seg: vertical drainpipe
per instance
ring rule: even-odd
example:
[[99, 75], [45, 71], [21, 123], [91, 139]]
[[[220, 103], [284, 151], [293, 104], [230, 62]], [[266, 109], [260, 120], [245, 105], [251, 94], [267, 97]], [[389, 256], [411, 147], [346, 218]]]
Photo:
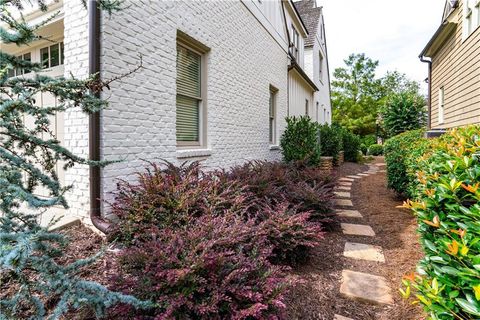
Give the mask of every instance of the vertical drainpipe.
[[432, 83], [431, 85], [432, 79], [432, 61], [430, 60], [425, 59], [425, 58], [422, 54], [420, 57], [420, 61], [428, 64], [428, 94], [427, 101], [428, 105], [427, 120], [427, 130], [431, 130], [431, 112], [432, 92]]
[[[100, 9], [98, 8], [96, 0], [89, 0], [88, 5], [88, 21], [89, 25], [88, 32], [89, 68], [89, 75], [97, 74], [100, 79], [100, 26], [101, 20]], [[102, 219], [101, 210], [101, 203], [100, 199], [101, 195], [100, 185], [101, 187], [100, 167], [96, 166], [90, 166], [89, 172], [90, 188], [90, 217], [93, 225], [102, 232], [106, 233], [110, 225]], [[100, 161], [100, 112], [89, 114], [89, 159], [95, 161]], [[100, 92], [96, 95], [100, 98]]]

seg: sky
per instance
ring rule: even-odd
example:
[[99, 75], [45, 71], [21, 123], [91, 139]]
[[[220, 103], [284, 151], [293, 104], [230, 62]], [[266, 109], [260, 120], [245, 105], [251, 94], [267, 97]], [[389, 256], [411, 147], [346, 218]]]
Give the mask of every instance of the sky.
[[[344, 66], [343, 60], [353, 53], [364, 53], [369, 57], [380, 62], [377, 71], [378, 76], [382, 76], [388, 71], [396, 70], [407, 75], [411, 79], [424, 83], [428, 73], [427, 64], [420, 62], [418, 56], [440, 25], [444, 6], [446, 0], [418, 0], [414, 1], [396, 0], [317, 0], [317, 5], [324, 7], [324, 13], [330, 71], [332, 73], [335, 68]], [[421, 86], [426, 90], [426, 85]]]

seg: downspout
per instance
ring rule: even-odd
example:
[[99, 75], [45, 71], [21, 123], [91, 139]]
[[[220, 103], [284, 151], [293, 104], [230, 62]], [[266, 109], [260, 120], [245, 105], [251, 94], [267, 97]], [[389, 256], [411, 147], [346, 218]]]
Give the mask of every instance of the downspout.
[[422, 54], [420, 57], [420, 61], [428, 64], [428, 93], [427, 100], [428, 106], [427, 119], [427, 130], [431, 130], [431, 111], [432, 93], [431, 95], [432, 87], [431, 83], [432, 77], [432, 61], [430, 60], [425, 59], [425, 58]]
[[[88, 31], [89, 69], [89, 75], [97, 74], [100, 79], [100, 33], [101, 13], [96, 0], [89, 0], [88, 4], [89, 27]], [[89, 170], [90, 186], [90, 217], [93, 225], [103, 233], [107, 233], [110, 226], [102, 217], [101, 212], [101, 203], [100, 199], [101, 195], [101, 182], [100, 167], [96, 166], [90, 166]], [[96, 112], [89, 115], [89, 159], [95, 161], [100, 161], [100, 113]], [[100, 97], [100, 93], [97, 93], [97, 97]]]

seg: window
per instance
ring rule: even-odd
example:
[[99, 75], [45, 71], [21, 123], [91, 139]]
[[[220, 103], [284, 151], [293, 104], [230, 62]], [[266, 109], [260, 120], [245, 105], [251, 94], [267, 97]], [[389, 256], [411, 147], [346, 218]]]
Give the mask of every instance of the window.
[[292, 44], [290, 45], [291, 47], [291, 53], [296, 60], [298, 61], [299, 59], [299, 54], [300, 40], [298, 31], [297, 31], [293, 25], [292, 26]]
[[466, 0], [464, 8], [464, 39], [466, 39], [470, 34], [474, 32], [474, 30], [480, 26], [480, 0]]
[[321, 52], [319, 52], [319, 79], [322, 83], [323, 77], [323, 64], [324, 60], [323, 56]]
[[319, 122], [319, 103], [317, 100], [316, 105], [316, 121]]
[[309, 116], [309, 102], [307, 98], [305, 101], [305, 115], [308, 116]]
[[323, 107], [323, 119], [326, 124], [327, 122], [327, 118], [326, 109], [327, 108]]
[[61, 65], [65, 64], [64, 63], [64, 47], [63, 42], [62, 42], [40, 49], [40, 60], [43, 68], [49, 68]]
[[182, 45], [177, 44], [177, 76], [176, 83], [177, 87], [176, 104], [176, 134], [177, 144], [182, 145], [199, 145], [201, 144], [202, 92], [201, 82], [202, 72], [202, 56], [196, 52]]
[[441, 87], [439, 90], [439, 97], [438, 95], [439, 103], [438, 118], [438, 122], [439, 124], [443, 124], [444, 122], [444, 118], [445, 100], [445, 96], [444, 87]]
[[477, 18], [477, 27], [480, 26], [480, 0], [477, 0], [475, 5], [475, 9]]
[[[13, 77], [22, 75], [27, 74], [31, 72], [31, 70], [22, 68], [18, 68], [16, 69], [8, 69], [8, 77]], [[22, 55], [17, 56], [17, 58], [27, 61], [31, 62], [32, 61], [30, 52], [29, 52]]]
[[270, 88], [269, 109], [269, 140], [270, 144], [276, 144], [276, 113], [276, 98], [277, 90], [272, 87]]

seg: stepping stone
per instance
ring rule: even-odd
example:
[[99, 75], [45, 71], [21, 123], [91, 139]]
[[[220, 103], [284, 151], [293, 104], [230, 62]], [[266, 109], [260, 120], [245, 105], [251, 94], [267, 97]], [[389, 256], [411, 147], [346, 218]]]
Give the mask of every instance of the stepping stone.
[[359, 211], [355, 210], [337, 210], [336, 213], [337, 216], [347, 218], [363, 218], [363, 217]]
[[336, 189], [335, 190], [351, 191], [351, 186], [338, 186], [334, 188]]
[[354, 180], [355, 179], [347, 178], [340, 178], [339, 181], [344, 182], [353, 182]]
[[351, 200], [347, 199], [335, 199], [335, 205], [338, 206], [342, 206], [353, 207], [353, 204]]
[[386, 163], [377, 163], [375, 164], [377, 167], [381, 167], [386, 166]]
[[343, 181], [339, 181], [338, 185], [343, 186], [347, 186], [351, 187], [352, 186], [352, 182]]
[[340, 289], [340, 293], [350, 298], [377, 304], [393, 304], [393, 300], [390, 289], [385, 278], [379, 276], [347, 270], [342, 270], [342, 281]]
[[388, 171], [384, 170], [380, 170], [377, 172], [381, 173], [385, 173]]
[[358, 243], [346, 242], [344, 250], [344, 256], [350, 258], [360, 260], [365, 260], [379, 262], [385, 262], [385, 258], [381, 247], [377, 246], [370, 245]]
[[370, 226], [366, 225], [353, 224], [341, 223], [341, 227], [344, 234], [351, 235], [366, 236], [373, 237], [375, 236], [375, 232], [373, 230]]
[[351, 196], [350, 192], [341, 192], [335, 191], [334, 193], [337, 197], [346, 198], [350, 198]]
[[354, 319], [349, 318], [339, 315], [335, 314], [334, 316], [334, 320], [352, 320]]
[[356, 175], [364, 177], [369, 176], [369, 174], [361, 173], [359, 173]]
[[354, 175], [350, 175], [348, 176], [347, 177], [347, 178], [354, 179], [361, 179], [361, 176]]

